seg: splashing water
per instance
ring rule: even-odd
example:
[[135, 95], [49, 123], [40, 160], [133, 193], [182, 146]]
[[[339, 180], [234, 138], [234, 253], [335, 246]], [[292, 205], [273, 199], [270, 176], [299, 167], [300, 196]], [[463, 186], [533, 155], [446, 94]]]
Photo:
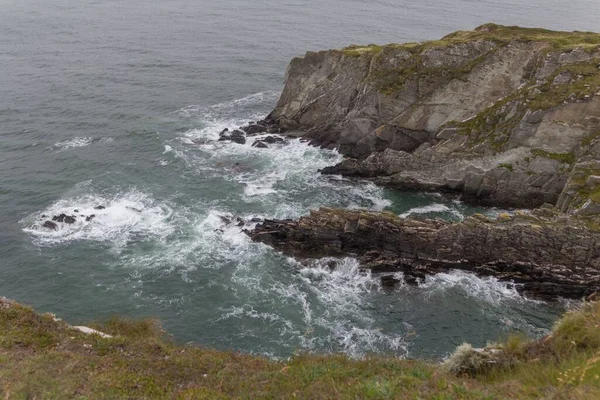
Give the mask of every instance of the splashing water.
[[[88, 278], [94, 286], [97, 299], [115, 298], [135, 315], [147, 313], [163, 318], [167, 329], [178, 338], [220, 348], [235, 349], [279, 358], [298, 352], [343, 352], [355, 358], [371, 353], [439, 357], [466, 339], [481, 344], [513, 329], [540, 335], [552, 313], [546, 305], [522, 298], [511, 285], [458, 272], [430, 277], [418, 288], [403, 285], [392, 291], [382, 288], [380, 277], [362, 270], [354, 258], [315, 260], [303, 263], [284, 256], [265, 245], [251, 242], [242, 230], [252, 228], [257, 218], [296, 218], [320, 206], [330, 206], [382, 210], [387, 208], [405, 217], [417, 214], [459, 220], [476, 210], [461, 203], [432, 195], [391, 193], [370, 183], [323, 175], [317, 171], [342, 160], [340, 153], [312, 147], [297, 139], [282, 137], [283, 141], [260, 149], [251, 145], [268, 135], [249, 137], [244, 145], [218, 141], [220, 132], [260, 118], [272, 105], [278, 93], [264, 92], [212, 106], [189, 106], [165, 116], [160, 132], [140, 138], [152, 156], [142, 165], [115, 168], [105, 180], [82, 182], [53, 203], [20, 220], [24, 231], [50, 260], [76, 256], [94, 268]], [[42, 226], [48, 218], [63, 213], [77, 217], [74, 224], [58, 223], [55, 231]], [[144, 179], [128, 179], [124, 171], [141, 175]], [[117, 140], [105, 140], [105, 147], [121, 145]], [[78, 145], [65, 143], [61, 147], [75, 150]], [[115, 307], [106, 305], [106, 314]]]

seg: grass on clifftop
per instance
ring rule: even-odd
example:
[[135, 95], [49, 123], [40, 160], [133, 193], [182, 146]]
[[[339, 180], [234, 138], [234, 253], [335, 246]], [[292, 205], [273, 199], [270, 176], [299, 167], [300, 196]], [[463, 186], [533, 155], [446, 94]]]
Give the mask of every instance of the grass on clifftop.
[[377, 399], [480, 399], [513, 398], [600, 399], [600, 303], [586, 303], [582, 310], [568, 314], [558, 323], [550, 337], [542, 341], [530, 342], [510, 338], [504, 345], [497, 363], [478, 364], [475, 369], [466, 363], [463, 376], [452, 374], [439, 364], [389, 358], [375, 357], [364, 360], [351, 360], [341, 355], [297, 356], [286, 362], [275, 362], [259, 357], [175, 344], [167, 339], [155, 320], [131, 321], [113, 319], [96, 328], [115, 336], [110, 339], [82, 333], [46, 314], [41, 316], [28, 307], [0, 299], [0, 397], [6, 399], [44, 399], [161, 398], [194, 399], [248, 398]]
[[538, 28], [526, 28], [515, 26], [506, 26], [489, 23], [480, 26], [471, 31], [456, 31], [438, 40], [434, 40], [417, 43], [412, 43], [380, 45], [368, 45], [364, 46], [356, 45], [347, 47], [341, 50], [348, 56], [359, 56], [363, 54], [379, 53], [386, 48], [403, 48], [413, 53], [419, 53], [430, 47], [440, 47], [480, 40], [490, 40], [504, 44], [514, 40], [543, 42], [547, 43], [556, 51], [570, 50], [579, 47], [589, 50], [596, 49], [600, 44], [600, 33], [576, 31], [572, 32], [547, 30]]

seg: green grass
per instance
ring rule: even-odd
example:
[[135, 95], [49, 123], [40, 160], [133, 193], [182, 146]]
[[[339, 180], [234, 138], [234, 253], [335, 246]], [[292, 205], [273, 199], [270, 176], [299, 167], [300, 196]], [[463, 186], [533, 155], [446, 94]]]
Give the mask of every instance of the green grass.
[[531, 154], [536, 157], [546, 158], [556, 160], [564, 163], [571, 164], [576, 161], [576, 155], [573, 153], [554, 153], [545, 151], [541, 149], [532, 149]]
[[202, 399], [248, 398], [363, 399], [476, 399], [521, 398], [593, 399], [600, 397], [600, 303], [589, 303], [580, 311], [567, 314], [556, 326], [551, 337], [538, 341], [510, 338], [502, 345], [501, 364], [459, 376], [447, 372], [437, 363], [381, 357], [353, 360], [341, 355], [299, 355], [285, 362], [276, 362], [260, 357], [176, 344], [167, 338], [156, 320], [131, 321], [115, 318], [94, 327], [115, 336], [111, 338], [83, 334], [70, 328], [66, 323], [54, 320], [51, 315], [41, 315], [19, 304], [0, 301], [0, 397], [6, 399], [78, 399], [148, 398]]
[[[600, 34], [591, 32], [565, 32], [531, 28], [525, 28], [492, 24], [485, 24], [472, 31], [460, 31], [450, 34], [439, 40], [428, 41], [416, 43], [359, 46], [354, 44], [339, 51], [346, 56], [353, 57], [367, 57], [375, 62], [368, 78], [375, 83], [381, 93], [387, 95], [393, 95], [401, 90], [408, 80], [425, 79], [432, 82], [447, 81], [463, 76], [472, 70], [492, 53], [514, 41], [529, 42], [538, 42], [547, 44], [545, 52], [556, 51], [567, 51], [577, 48], [582, 48], [587, 51], [593, 51], [600, 47]], [[421, 60], [421, 56], [424, 51], [431, 48], [453, 46], [479, 40], [485, 40], [496, 43], [496, 48], [472, 60], [461, 68], [425, 68]], [[540, 109], [548, 108], [557, 104], [565, 97], [576, 92], [579, 99], [592, 92], [597, 82], [598, 70], [593, 71], [591, 65], [577, 67], [571, 66], [563, 68], [559, 73], [569, 69], [585, 69], [586, 78], [572, 85], [563, 85], [559, 87], [547, 86], [541, 94], [531, 99], [532, 103], [537, 104]], [[377, 61], [383, 60], [388, 52], [403, 50], [410, 54], [410, 58], [396, 68], [380, 68]]]

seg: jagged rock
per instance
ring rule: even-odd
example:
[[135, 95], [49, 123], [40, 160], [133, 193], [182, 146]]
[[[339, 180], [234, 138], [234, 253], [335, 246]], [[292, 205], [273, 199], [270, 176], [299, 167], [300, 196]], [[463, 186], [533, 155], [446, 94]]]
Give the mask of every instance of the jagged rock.
[[590, 157], [600, 158], [600, 147], [595, 140], [600, 130], [600, 47], [580, 48], [573, 36], [580, 33], [555, 32], [540, 36], [536, 30], [487, 24], [471, 32], [457, 32], [437, 41], [415, 45], [353, 46], [345, 49], [311, 52], [292, 60], [287, 70], [283, 92], [268, 120], [293, 136], [301, 136], [314, 144], [337, 149], [348, 158], [340, 166], [326, 168], [323, 172], [373, 179], [379, 184], [401, 189], [458, 192], [467, 200], [487, 205], [517, 207], [535, 207], [545, 203], [555, 204], [565, 211], [581, 207], [582, 192], [575, 196], [564, 191], [569, 182], [572, 169]]
[[399, 282], [400, 284], [400, 280], [391, 275], [383, 275], [385, 276], [381, 276], [381, 283], [383, 287], [390, 288], [394, 288]]
[[600, 290], [600, 232], [587, 228], [586, 224], [578, 220], [557, 217], [552, 220], [547, 220], [534, 214], [506, 215], [494, 221], [479, 215], [466, 218], [462, 223], [452, 223], [439, 220], [423, 220], [403, 219], [391, 213], [322, 208], [296, 220], [266, 220], [247, 233], [253, 240], [268, 244], [291, 256], [305, 258], [356, 256], [362, 267], [377, 273], [403, 272], [407, 282], [417, 282], [426, 275], [457, 269], [469, 271], [484, 276], [494, 276], [503, 281], [515, 282], [519, 291], [536, 296], [578, 298]]
[[278, 123], [269, 117], [268, 117], [263, 120], [252, 123], [240, 128], [242, 130], [249, 136], [251, 136], [263, 133], [281, 133], [282, 130]]
[[48, 220], [47, 222], [46, 220], [42, 226], [45, 228], [53, 230], [57, 230], [58, 229], [58, 225], [54, 222]]
[[225, 130], [220, 134], [219, 141], [231, 141], [235, 143], [241, 144], [245, 144], [246, 143], [246, 139], [245, 134], [243, 131], [239, 130], [235, 130], [229, 134], [229, 130]]
[[86, 222], [89, 222], [97, 216], [94, 214], [92, 214], [86, 217]]
[[106, 207], [102, 205], [97, 205], [99, 206], [94, 207], [94, 209], [99, 210], [104, 210]]
[[259, 148], [268, 148], [269, 146], [262, 141], [260, 140], [256, 140], [252, 145], [252, 147]]
[[265, 143], [272, 144], [284, 143], [285, 141], [285, 139], [280, 137], [272, 136], [267, 136], [260, 140]]
[[72, 224], [76, 222], [76, 217], [74, 216], [70, 216], [63, 213], [60, 214], [56, 216], [53, 216], [52, 220], [58, 222], [69, 224]]

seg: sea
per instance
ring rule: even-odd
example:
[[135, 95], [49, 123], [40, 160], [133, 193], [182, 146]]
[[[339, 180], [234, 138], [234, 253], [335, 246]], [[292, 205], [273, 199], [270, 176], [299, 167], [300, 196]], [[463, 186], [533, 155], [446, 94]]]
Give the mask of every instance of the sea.
[[[342, 259], [338, 268], [330, 272], [326, 259], [303, 263], [248, 239], [234, 219], [297, 218], [321, 206], [387, 210], [403, 216], [418, 216], [458, 221], [475, 212], [494, 215], [504, 210], [470, 207], [459, 200], [433, 194], [390, 191], [367, 182], [321, 175], [318, 170], [343, 160], [336, 151], [320, 149], [294, 139], [264, 148], [252, 148], [253, 138], [244, 145], [218, 141], [218, 133], [267, 116], [279, 97], [288, 60], [305, 52], [360, 44], [420, 41], [439, 38], [454, 31], [470, 29], [487, 22], [554, 29], [600, 31], [600, 3], [596, 0], [532, 0], [528, 1], [456, 0], [319, 0], [0, 0], [0, 294], [79, 325], [116, 316], [131, 318], [157, 317], [175, 341], [284, 359], [300, 353], [343, 353], [356, 359], [374, 354], [439, 360], [465, 341], [478, 346], [515, 334], [543, 336], [569, 304], [563, 301], [549, 303], [523, 297], [512, 284], [457, 271], [427, 277], [419, 287], [401, 285], [391, 291], [381, 287], [379, 278], [361, 270], [355, 258]], [[42, 227], [45, 220], [62, 213], [77, 216], [75, 224], [57, 223], [57, 231]]]

